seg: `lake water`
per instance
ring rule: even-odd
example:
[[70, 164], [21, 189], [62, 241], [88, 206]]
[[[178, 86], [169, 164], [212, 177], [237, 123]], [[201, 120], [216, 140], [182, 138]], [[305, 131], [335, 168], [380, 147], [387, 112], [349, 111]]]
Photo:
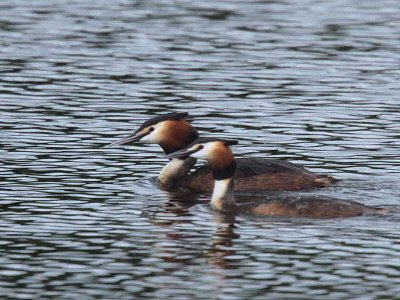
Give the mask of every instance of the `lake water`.
[[[359, 299], [398, 299], [400, 292], [400, 216], [399, 212], [400, 148], [400, 51], [400, 2], [396, 0], [371, 1], [330, 0], [244, 1], [93, 1], [2, 0], [0, 9], [0, 299]], [[126, 147], [103, 149], [105, 145], [125, 136], [150, 117], [172, 111], [187, 111], [192, 115], [194, 124], [203, 135], [240, 139], [240, 145], [234, 148], [236, 156], [281, 158], [307, 166], [311, 170], [335, 176], [343, 180], [334, 187], [306, 193], [331, 196], [394, 209], [389, 215], [328, 220], [274, 218], [239, 215], [234, 219], [215, 213], [206, 202], [209, 196], [171, 193], [160, 190], [154, 181], [166, 160], [157, 146], [139, 144]], [[205, 200], [193, 206], [195, 200]]]

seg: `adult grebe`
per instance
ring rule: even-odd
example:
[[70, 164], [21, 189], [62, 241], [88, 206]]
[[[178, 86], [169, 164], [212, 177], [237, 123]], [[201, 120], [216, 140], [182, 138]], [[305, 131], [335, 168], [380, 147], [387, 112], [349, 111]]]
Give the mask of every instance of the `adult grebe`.
[[[284, 190], [288, 191], [308, 189], [318, 187], [325, 187], [329, 186], [336, 181], [333, 177], [326, 175], [322, 175], [311, 172], [299, 165], [280, 160], [257, 158], [240, 158], [236, 160], [237, 168], [235, 175], [236, 179], [235, 190], [245, 191], [258, 190]], [[151, 118], [146, 121], [132, 134], [126, 138], [115, 142], [108, 146], [122, 145], [132, 142], [142, 141], [146, 143], [159, 144], [166, 154], [168, 154], [183, 149], [196, 140], [199, 135], [195, 128], [185, 119], [190, 115], [185, 112], [175, 112]], [[213, 185], [212, 173], [208, 165], [202, 166], [190, 173], [190, 169], [195, 165], [196, 159], [189, 157], [184, 157], [180, 158], [173, 158], [162, 170], [159, 175], [159, 179], [163, 187], [169, 189], [177, 187], [181, 187], [196, 191], [212, 191]], [[259, 179], [261, 175], [262, 180]]]
[[[172, 159], [187, 157], [189, 155], [192, 157], [206, 160], [210, 166], [215, 182], [211, 202], [212, 207], [220, 211], [227, 213], [234, 213], [241, 212], [272, 216], [291, 216], [321, 218], [350, 217], [373, 213], [386, 213], [387, 209], [370, 207], [353, 201], [341, 200], [328, 197], [309, 196], [283, 197], [269, 196], [265, 203], [236, 204], [234, 197], [234, 175], [236, 168], [236, 162], [229, 146], [237, 144], [237, 141], [224, 140], [213, 138], [200, 138], [184, 149], [168, 155], [166, 157]], [[251, 187], [254, 183], [258, 186], [265, 176], [262, 174], [252, 178], [246, 178], [246, 183]]]

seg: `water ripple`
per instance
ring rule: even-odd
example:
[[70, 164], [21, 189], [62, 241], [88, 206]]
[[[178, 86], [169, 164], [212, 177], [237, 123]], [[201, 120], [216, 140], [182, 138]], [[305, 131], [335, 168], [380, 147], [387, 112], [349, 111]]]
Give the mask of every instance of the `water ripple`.
[[[198, 2], [153, 0], [149, 1], [36, 1], [30, 4], [7, 0], [0, 3], [0, 87], [0, 200], [1, 263], [0, 296], [5, 299], [145, 299], [211, 299], [319, 298], [328, 299], [395, 299], [399, 293], [400, 274], [398, 201], [400, 194], [397, 188], [400, 173], [398, 107], [400, 72], [398, 68], [399, 4], [395, 0], [353, 2], [349, 1], [239, 1]], [[234, 219], [214, 213], [207, 204], [208, 196], [167, 193], [159, 189], [154, 179], [165, 161], [158, 146], [134, 145], [121, 149], [102, 149], [105, 145], [129, 133], [150, 116], [175, 110], [188, 111], [193, 117], [193, 124], [205, 135], [241, 139], [235, 152], [238, 156], [273, 157], [300, 163], [315, 171], [334, 175], [344, 181], [329, 189], [304, 193], [329, 195], [392, 208], [394, 213], [383, 217], [372, 216], [345, 220], [308, 220], [238, 216]]]

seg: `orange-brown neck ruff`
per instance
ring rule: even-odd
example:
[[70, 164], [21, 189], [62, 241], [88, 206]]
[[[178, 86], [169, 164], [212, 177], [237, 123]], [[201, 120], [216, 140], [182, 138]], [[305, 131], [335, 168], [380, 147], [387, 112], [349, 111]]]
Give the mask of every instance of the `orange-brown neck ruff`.
[[234, 157], [230, 148], [221, 142], [218, 142], [213, 150], [209, 163], [213, 174], [213, 178], [216, 180], [222, 180], [232, 178], [236, 169], [236, 163]]
[[185, 148], [198, 138], [198, 133], [191, 124], [184, 120], [169, 120], [164, 122], [164, 129], [162, 133], [162, 140], [159, 144], [166, 154], [169, 154]]

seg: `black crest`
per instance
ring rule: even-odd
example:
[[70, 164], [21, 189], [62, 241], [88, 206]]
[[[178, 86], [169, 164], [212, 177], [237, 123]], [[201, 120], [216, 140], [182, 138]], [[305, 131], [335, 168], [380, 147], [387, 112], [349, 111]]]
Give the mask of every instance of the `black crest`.
[[207, 143], [210, 142], [221, 142], [223, 143], [227, 146], [236, 145], [240, 143], [236, 140], [232, 140], [222, 139], [210, 137], [205, 137], [207, 138], [199, 138], [196, 140], [191, 144], [187, 147], [189, 148], [197, 144]]
[[186, 112], [172, 112], [174, 113], [170, 113], [154, 117], [144, 122], [136, 131], [137, 132], [139, 132], [145, 128], [149, 127], [158, 123], [169, 120], [179, 120], [187, 118], [190, 115]]

